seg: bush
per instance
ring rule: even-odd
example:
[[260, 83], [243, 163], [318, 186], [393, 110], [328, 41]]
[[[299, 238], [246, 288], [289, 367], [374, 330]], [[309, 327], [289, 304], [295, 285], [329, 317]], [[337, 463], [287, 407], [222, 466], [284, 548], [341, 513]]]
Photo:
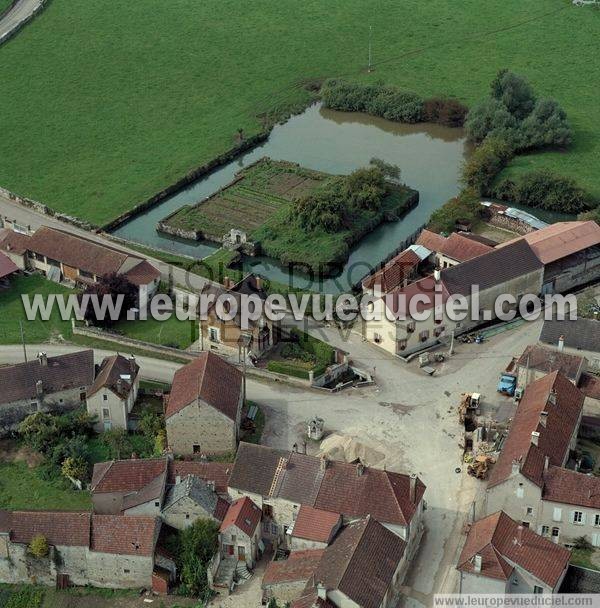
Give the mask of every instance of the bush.
[[488, 137], [475, 151], [471, 157], [465, 164], [463, 168], [463, 181], [466, 186], [472, 189], [480, 195], [488, 193], [489, 189], [498, 173], [504, 168], [513, 155], [513, 148], [503, 140], [495, 137]]
[[30, 553], [36, 557], [40, 558], [48, 555], [49, 551], [49, 545], [47, 540], [45, 536], [40, 534], [33, 537], [28, 547]]
[[492, 98], [498, 101], [518, 120], [522, 120], [532, 112], [535, 102], [535, 95], [532, 87], [523, 77], [511, 72], [506, 69], [501, 69], [491, 84], [491, 94]]
[[465, 128], [469, 139], [474, 142], [478, 143], [484, 140], [488, 135], [494, 137], [501, 137], [513, 143], [518, 142], [518, 124], [515, 118], [499, 100], [489, 98], [472, 108], [469, 112], [465, 122]]
[[436, 123], [451, 127], [463, 127], [469, 108], [456, 99], [436, 97], [425, 100], [423, 104], [422, 117], [424, 121]]
[[444, 205], [432, 214], [429, 221], [428, 228], [435, 232], [444, 232], [449, 233], [455, 230], [457, 220], [462, 220], [474, 223], [478, 221], [481, 215], [481, 205], [476, 194], [473, 190], [467, 189], [461, 192], [458, 196], [450, 200]]
[[587, 212], [580, 214], [578, 219], [586, 221], [587, 220], [592, 220], [597, 222], [600, 226], [600, 206], [598, 206], [593, 209]]
[[28, 586], [13, 592], [8, 600], [2, 604], [3, 608], [40, 608], [44, 599], [44, 591], [41, 589]]
[[578, 550], [589, 551], [593, 550], [593, 545], [589, 542], [585, 536], [580, 536], [575, 539], [573, 547]]
[[585, 191], [577, 185], [573, 179], [559, 176], [547, 170], [541, 170], [527, 173], [513, 180], [509, 179], [503, 180], [492, 189], [492, 194], [501, 200], [510, 201], [526, 206], [564, 213], [577, 213], [591, 208], [592, 203]]
[[281, 352], [282, 357], [286, 359], [295, 359], [307, 362], [315, 362], [315, 357], [310, 353], [309, 353], [303, 349], [296, 343], [286, 343], [282, 349]]
[[556, 101], [551, 99], [540, 99], [536, 104], [532, 112], [523, 122], [521, 126], [521, 136], [520, 149], [533, 149], [547, 146], [566, 147], [572, 143], [572, 132], [567, 120], [566, 114]]

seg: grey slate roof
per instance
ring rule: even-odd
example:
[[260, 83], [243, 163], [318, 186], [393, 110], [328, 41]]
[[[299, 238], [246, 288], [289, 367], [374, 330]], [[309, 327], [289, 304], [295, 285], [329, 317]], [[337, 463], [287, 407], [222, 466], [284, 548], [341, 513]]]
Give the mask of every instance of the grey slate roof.
[[47, 365], [42, 365], [39, 359], [0, 368], [0, 405], [25, 400], [36, 398], [36, 382], [41, 381], [41, 386], [44, 394], [49, 394], [68, 389], [89, 388], [94, 381], [94, 362], [92, 349], [73, 353], [51, 357], [47, 357]]
[[575, 320], [548, 320], [544, 322], [540, 336], [540, 342], [557, 346], [560, 337], [564, 336], [564, 346], [574, 349], [595, 352], [600, 352], [600, 321], [583, 318], [579, 318]]
[[218, 498], [214, 490], [204, 481], [193, 475], [189, 475], [179, 483], [172, 486], [168, 491], [163, 510], [167, 510], [184, 498], [190, 498], [204, 509], [207, 513], [214, 514], [217, 506]]
[[478, 285], [480, 291], [499, 285], [534, 271], [542, 269], [543, 265], [525, 240], [519, 239], [507, 245], [452, 267], [442, 270], [441, 277], [450, 294], [470, 295], [472, 286]]

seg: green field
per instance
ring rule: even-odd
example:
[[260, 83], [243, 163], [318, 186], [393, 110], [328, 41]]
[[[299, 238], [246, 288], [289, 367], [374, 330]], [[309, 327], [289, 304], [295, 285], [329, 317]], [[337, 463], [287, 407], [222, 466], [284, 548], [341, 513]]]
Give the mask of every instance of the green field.
[[44, 296], [51, 294], [66, 294], [73, 293], [70, 289], [47, 280], [43, 276], [42, 275], [18, 276], [13, 278], [8, 289], [0, 290], [0, 344], [9, 344], [21, 342], [21, 337], [19, 321], [23, 322], [24, 336], [26, 343], [40, 343], [59, 338], [69, 339], [72, 334], [70, 321], [62, 321], [56, 309], [50, 318], [47, 322], [37, 318], [33, 321], [27, 320], [21, 297], [22, 294], [28, 294], [32, 298], [34, 294], [40, 294]]
[[[128, 2], [53, 0], [42, 14], [0, 50], [2, 138], [0, 142], [0, 185], [101, 225], [232, 146], [241, 127], [247, 137], [262, 130], [261, 116], [305, 103], [310, 97], [303, 85], [309, 81], [337, 76], [395, 84], [424, 95], [453, 95], [470, 104], [484, 96], [496, 71], [505, 66], [528, 77], [540, 95], [555, 96], [567, 111], [575, 130], [575, 144], [569, 153], [555, 152], [516, 158], [509, 172], [544, 166], [573, 177], [600, 198], [600, 182], [596, 171], [600, 163], [600, 105], [597, 101], [600, 62], [595, 61], [600, 30], [600, 11], [572, 6], [570, 0], [480, 2], [471, 0], [456, 3], [443, 0], [389, 0], [273, 1], [195, 0]], [[368, 25], [373, 25], [373, 73], [366, 74]]]

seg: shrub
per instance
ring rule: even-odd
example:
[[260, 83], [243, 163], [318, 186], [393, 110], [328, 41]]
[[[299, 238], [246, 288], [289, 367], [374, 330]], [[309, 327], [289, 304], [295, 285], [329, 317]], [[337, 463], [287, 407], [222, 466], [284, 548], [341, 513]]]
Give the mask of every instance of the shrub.
[[39, 558], [47, 556], [49, 552], [49, 547], [47, 539], [44, 535], [39, 534], [33, 537], [28, 547], [31, 554]]
[[295, 359], [307, 362], [315, 362], [315, 357], [310, 353], [301, 348], [299, 344], [287, 342], [283, 347], [281, 353], [282, 357], [286, 359]]
[[80, 303], [85, 295], [96, 296], [102, 301], [105, 296], [110, 297], [116, 300], [121, 295], [123, 299], [118, 319], [111, 318], [106, 310], [103, 318], [98, 317], [94, 306], [88, 305], [83, 313], [86, 320], [99, 327], [109, 327], [113, 325], [118, 321], [126, 318], [127, 311], [137, 305], [137, 301], [138, 289], [123, 275], [118, 275], [115, 273], [110, 273], [101, 278], [98, 282], [88, 286], [84, 292], [79, 297]]
[[424, 121], [436, 123], [451, 127], [463, 127], [468, 111], [468, 107], [455, 99], [437, 97], [435, 98], [426, 99], [423, 103], [422, 118]]
[[463, 181], [465, 185], [481, 195], [487, 193], [496, 176], [506, 165], [513, 155], [513, 149], [505, 140], [494, 137], [488, 137], [475, 151], [471, 157], [465, 164], [463, 168]]
[[559, 176], [547, 170], [540, 170], [527, 173], [513, 180], [505, 179], [492, 189], [492, 194], [501, 200], [512, 201], [522, 205], [565, 213], [577, 213], [589, 209], [593, 205], [585, 191], [577, 185], [573, 179]]
[[462, 220], [476, 223], [481, 214], [481, 207], [476, 193], [470, 189], [465, 189], [458, 196], [451, 199], [444, 205], [433, 213], [430, 218], [428, 228], [435, 232], [450, 232], [454, 231], [457, 221]]
[[580, 214], [578, 219], [583, 220], [592, 220], [597, 222], [600, 226], [600, 206], [598, 206], [593, 209], [587, 212]]
[[472, 141], [477, 143], [483, 141], [488, 135], [492, 136], [501, 137], [515, 143], [518, 139], [517, 121], [514, 117], [501, 102], [495, 99], [488, 98], [470, 110], [465, 121], [465, 127], [468, 138]]
[[61, 468], [62, 474], [67, 477], [77, 480], [82, 480], [86, 478], [88, 473], [88, 464], [82, 457], [68, 457], [63, 462]]
[[535, 102], [535, 95], [532, 87], [523, 77], [505, 69], [501, 69], [491, 84], [491, 96], [498, 101], [518, 120], [522, 120], [532, 112]]
[[593, 548], [593, 546], [584, 535], [576, 538], [573, 545], [575, 549], [580, 550], [587, 551], [591, 551]]
[[17, 590], [12, 593], [6, 603], [2, 603], [3, 608], [40, 608], [44, 599], [44, 591], [41, 589], [27, 586]]
[[566, 114], [557, 101], [550, 99], [540, 99], [536, 104], [531, 114], [525, 118], [521, 126], [521, 143], [520, 147], [524, 149], [550, 146], [567, 147], [572, 141], [572, 132], [567, 120]]

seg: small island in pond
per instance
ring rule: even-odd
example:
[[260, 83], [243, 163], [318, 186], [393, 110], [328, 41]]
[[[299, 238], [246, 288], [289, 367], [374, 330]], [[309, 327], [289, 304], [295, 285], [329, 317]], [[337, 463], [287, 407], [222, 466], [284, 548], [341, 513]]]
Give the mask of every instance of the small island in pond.
[[384, 221], [395, 221], [418, 203], [419, 193], [391, 178], [395, 168], [380, 162], [358, 170], [347, 176], [333, 175], [305, 168], [294, 163], [263, 158], [239, 172], [232, 182], [208, 198], [193, 205], [184, 206], [159, 222], [156, 230], [185, 239], [213, 241], [252, 255], [262, 254], [276, 259], [285, 264], [295, 264], [305, 269], [328, 275], [345, 262], [353, 245]]

